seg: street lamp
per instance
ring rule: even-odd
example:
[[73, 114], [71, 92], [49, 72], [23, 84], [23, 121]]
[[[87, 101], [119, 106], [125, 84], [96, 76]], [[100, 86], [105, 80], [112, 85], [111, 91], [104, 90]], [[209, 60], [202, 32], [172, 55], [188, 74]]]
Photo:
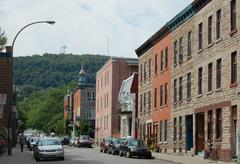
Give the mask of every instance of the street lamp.
[[[11, 85], [9, 94], [10, 96], [9, 104], [8, 123], [8, 155], [11, 155], [12, 154], [11, 150], [12, 144], [12, 124], [13, 120], [12, 115], [12, 84], [13, 68], [13, 64], [12, 64], [14, 48], [15, 42], [20, 33], [26, 28], [30, 26], [35, 24], [46, 23], [52, 25], [56, 24], [55, 23], [55, 21], [35, 21], [37, 22], [33, 22], [28, 24], [21, 28], [15, 36], [12, 43], [11, 48], [11, 54], [12, 60], [10, 60], [11, 69], [10, 82], [10, 87]], [[11, 135], [10, 133], [11, 131]]]

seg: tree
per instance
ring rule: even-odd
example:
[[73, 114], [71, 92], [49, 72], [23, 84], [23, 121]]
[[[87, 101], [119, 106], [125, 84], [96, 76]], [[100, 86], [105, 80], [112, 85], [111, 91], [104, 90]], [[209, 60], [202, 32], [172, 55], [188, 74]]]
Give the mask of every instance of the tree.
[[88, 121], [85, 119], [81, 119], [83, 120], [80, 120], [79, 124], [79, 128], [77, 128], [77, 135], [90, 135], [92, 129], [91, 128]]
[[7, 38], [4, 31], [3, 30], [2, 31], [0, 27], [0, 51], [3, 49], [7, 42]]

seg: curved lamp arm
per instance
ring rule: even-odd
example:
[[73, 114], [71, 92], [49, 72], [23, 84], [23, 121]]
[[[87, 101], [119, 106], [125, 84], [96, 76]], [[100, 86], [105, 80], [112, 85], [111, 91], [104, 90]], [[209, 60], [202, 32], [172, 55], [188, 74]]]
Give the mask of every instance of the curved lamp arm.
[[33, 22], [29, 24], [28, 24], [19, 30], [15, 37], [14, 38], [12, 44], [12, 53], [13, 51], [15, 42], [18, 36], [23, 30], [29, 26], [40, 23], [45, 23], [53, 25], [55, 24], [55, 21], [36, 21], [38, 22]]

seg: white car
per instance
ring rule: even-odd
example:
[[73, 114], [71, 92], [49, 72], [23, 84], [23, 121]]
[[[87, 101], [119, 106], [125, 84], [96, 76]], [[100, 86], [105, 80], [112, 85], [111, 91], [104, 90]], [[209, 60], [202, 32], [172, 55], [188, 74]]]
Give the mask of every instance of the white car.
[[64, 160], [64, 149], [59, 139], [57, 138], [40, 138], [37, 142], [34, 151], [34, 157], [37, 161], [41, 159], [50, 159], [55, 158], [59, 159]]
[[29, 148], [31, 152], [34, 148], [34, 146], [38, 140], [38, 137], [32, 137], [29, 139], [30, 147]]

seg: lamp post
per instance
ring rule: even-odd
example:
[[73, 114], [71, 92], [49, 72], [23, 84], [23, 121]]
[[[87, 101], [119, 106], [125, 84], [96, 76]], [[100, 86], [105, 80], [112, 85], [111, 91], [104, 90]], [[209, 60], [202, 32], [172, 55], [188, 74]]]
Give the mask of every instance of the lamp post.
[[12, 86], [13, 70], [13, 65], [12, 63], [13, 59], [13, 55], [15, 42], [20, 33], [26, 28], [30, 26], [35, 24], [46, 23], [52, 25], [56, 24], [55, 23], [55, 21], [35, 21], [37, 22], [33, 22], [26, 25], [19, 30], [15, 36], [12, 43], [11, 48], [11, 57], [12, 59], [10, 61], [11, 69], [11, 73], [9, 81], [10, 81], [10, 87], [11, 85], [9, 92], [9, 98], [10, 96], [8, 103], [9, 101], [8, 118], [8, 155], [11, 155], [12, 153], [12, 133], [13, 129], [12, 124], [13, 120], [12, 111]]

